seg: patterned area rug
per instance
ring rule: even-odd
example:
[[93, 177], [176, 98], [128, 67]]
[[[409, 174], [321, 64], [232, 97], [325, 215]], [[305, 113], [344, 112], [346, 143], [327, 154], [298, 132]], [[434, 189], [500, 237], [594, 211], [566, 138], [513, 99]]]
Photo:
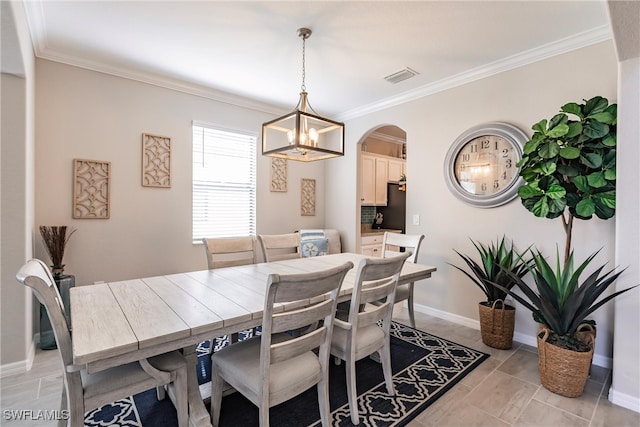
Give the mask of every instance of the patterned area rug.
[[[392, 365], [396, 396], [387, 396], [381, 365], [368, 358], [356, 362], [360, 426], [403, 426], [434, 402], [489, 356], [486, 354], [398, 323], [392, 322]], [[169, 399], [157, 401], [154, 389], [85, 414], [85, 425], [90, 426], [116, 425], [125, 427], [175, 427], [177, 423], [174, 408]], [[320, 426], [316, 387], [312, 388], [301, 395], [270, 410], [271, 426], [278, 427]], [[330, 402], [332, 413], [332, 426], [351, 426], [346, 390], [345, 364], [335, 365], [332, 361], [330, 372]], [[257, 426], [258, 414], [257, 408], [237, 392], [224, 398], [222, 403], [221, 426]], [[210, 380], [209, 342], [201, 344], [198, 349], [198, 375], [200, 384]], [[227, 339], [216, 340], [214, 351], [228, 343]], [[240, 338], [246, 338], [251, 334], [246, 334]]]

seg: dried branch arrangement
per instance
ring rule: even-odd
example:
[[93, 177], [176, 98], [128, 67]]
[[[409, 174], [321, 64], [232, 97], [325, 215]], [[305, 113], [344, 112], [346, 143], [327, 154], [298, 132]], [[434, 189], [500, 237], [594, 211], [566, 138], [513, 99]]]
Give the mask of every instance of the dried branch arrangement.
[[52, 267], [54, 274], [61, 274], [64, 266], [62, 262], [66, 245], [69, 239], [76, 229], [70, 229], [67, 234], [67, 226], [40, 226], [39, 229], [47, 251], [52, 263]]

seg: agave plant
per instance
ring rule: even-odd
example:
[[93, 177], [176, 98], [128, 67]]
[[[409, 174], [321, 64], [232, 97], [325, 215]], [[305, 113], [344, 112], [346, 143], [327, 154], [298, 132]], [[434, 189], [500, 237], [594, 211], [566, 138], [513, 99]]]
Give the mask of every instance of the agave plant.
[[[465, 262], [473, 274], [458, 266], [450, 264], [471, 279], [473, 283], [481, 289], [487, 298], [487, 305], [491, 306], [494, 301], [506, 299], [507, 292], [516, 284], [512, 276], [520, 279], [526, 275], [533, 264], [533, 259], [526, 260], [515, 251], [512, 241], [508, 246], [504, 236], [487, 246], [479, 242], [471, 241], [480, 255], [481, 263], [476, 262], [470, 257], [454, 250]], [[500, 287], [493, 286], [499, 284]]]
[[531, 272], [537, 289], [537, 293], [518, 276], [509, 271], [505, 270], [525, 296], [523, 297], [497, 283], [495, 285], [501, 288], [542, 320], [549, 328], [553, 334], [550, 341], [566, 348], [575, 348], [576, 344], [574, 335], [578, 327], [585, 322], [586, 317], [617, 296], [634, 288], [635, 286], [615, 292], [597, 301], [598, 299], [619, 276], [624, 270], [616, 272], [614, 268], [602, 274], [606, 264], [599, 267], [580, 284], [580, 276], [595, 257], [599, 251], [587, 258], [574, 270], [573, 250], [563, 265], [561, 265], [559, 252], [556, 253], [556, 269], [552, 268], [540, 252], [531, 250], [532, 255], [535, 265], [527, 267]]

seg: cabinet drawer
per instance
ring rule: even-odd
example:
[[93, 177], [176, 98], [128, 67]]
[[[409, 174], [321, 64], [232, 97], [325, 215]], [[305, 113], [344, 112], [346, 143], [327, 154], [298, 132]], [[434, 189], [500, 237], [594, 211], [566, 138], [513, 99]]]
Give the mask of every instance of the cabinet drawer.
[[379, 235], [363, 236], [361, 238], [361, 244], [362, 246], [367, 245], [373, 245], [382, 244], [384, 234], [377, 234]]
[[361, 253], [364, 255], [372, 257], [381, 257], [382, 251], [382, 249], [381, 245], [367, 245], [361, 247]]

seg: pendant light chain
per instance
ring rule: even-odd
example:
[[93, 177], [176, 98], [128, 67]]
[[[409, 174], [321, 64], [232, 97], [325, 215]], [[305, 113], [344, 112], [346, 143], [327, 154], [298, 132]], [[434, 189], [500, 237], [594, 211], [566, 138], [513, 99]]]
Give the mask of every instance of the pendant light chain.
[[302, 36], [303, 41], [302, 50], [302, 81], [301, 90], [305, 92], [306, 92], [305, 78], [306, 76], [305, 58], [306, 46], [306, 36]]

